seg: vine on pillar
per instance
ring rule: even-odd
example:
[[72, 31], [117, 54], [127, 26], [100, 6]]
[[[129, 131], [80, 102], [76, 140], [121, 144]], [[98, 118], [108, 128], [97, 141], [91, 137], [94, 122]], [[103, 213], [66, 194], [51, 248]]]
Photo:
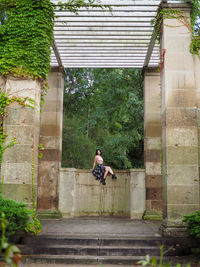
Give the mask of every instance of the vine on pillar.
[[[200, 1], [198, 0], [191, 0], [191, 3], [192, 7], [190, 16], [191, 20], [191, 22], [184, 14], [184, 12], [178, 9], [174, 9], [170, 8], [166, 9], [160, 9], [160, 10], [155, 18], [155, 19], [152, 20], [152, 24], [154, 25], [156, 33], [156, 38], [158, 42], [160, 42], [160, 38], [161, 26], [163, 22], [164, 19], [177, 19], [187, 27], [191, 33], [191, 37], [190, 52], [199, 56], [200, 58], [200, 23], [199, 25], [198, 20], [200, 17]], [[184, 0], [181, 1], [185, 2]]]

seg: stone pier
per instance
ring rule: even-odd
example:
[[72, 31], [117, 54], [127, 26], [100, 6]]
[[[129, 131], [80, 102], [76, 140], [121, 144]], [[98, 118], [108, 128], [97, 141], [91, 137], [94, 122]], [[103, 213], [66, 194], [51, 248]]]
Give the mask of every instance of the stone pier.
[[[161, 46], [161, 52], [164, 56], [164, 60], [161, 66], [162, 100], [162, 143], [163, 165], [163, 211], [164, 219], [161, 229], [164, 236], [176, 235], [180, 236], [185, 234], [185, 229], [182, 220], [184, 215], [190, 214], [199, 209], [200, 205], [199, 190], [199, 172], [198, 149], [198, 111], [199, 77], [199, 59], [190, 53], [191, 32], [187, 25], [174, 18], [164, 19], [162, 27]], [[181, 9], [190, 21], [190, 4], [182, 4], [170, 6], [165, 4], [162, 8], [176, 8]]]
[[40, 106], [40, 95], [41, 87], [39, 82], [35, 80], [29, 80], [11, 77], [7, 77], [4, 81], [4, 90], [10, 98], [14, 96], [18, 98], [30, 98], [35, 101], [35, 108], [31, 108], [20, 104], [16, 102], [11, 103], [6, 109], [6, 115], [3, 119], [3, 129], [9, 135], [6, 139], [6, 145], [14, 138], [16, 138], [16, 144], [6, 149], [3, 155], [3, 160], [1, 168], [1, 175], [4, 181], [3, 189], [4, 197], [13, 199], [17, 201], [22, 201], [31, 204], [32, 202], [32, 181], [34, 184], [35, 189], [37, 192], [38, 162], [38, 154], [39, 132]]
[[157, 220], [162, 219], [162, 185], [161, 162], [161, 133], [162, 129], [161, 118], [161, 95], [160, 74], [157, 68], [145, 68], [144, 71], [144, 137], [144, 157], [145, 161], [146, 181], [146, 211], [144, 217], [146, 219], [153, 219]]
[[45, 98], [45, 104], [42, 111], [41, 116], [40, 142], [44, 147], [43, 156], [39, 161], [38, 196], [38, 213], [48, 216], [59, 216], [58, 207], [58, 185], [59, 173], [61, 166], [62, 137], [63, 100], [64, 84], [64, 69], [57, 67], [52, 67], [48, 79], [49, 86], [49, 90]]

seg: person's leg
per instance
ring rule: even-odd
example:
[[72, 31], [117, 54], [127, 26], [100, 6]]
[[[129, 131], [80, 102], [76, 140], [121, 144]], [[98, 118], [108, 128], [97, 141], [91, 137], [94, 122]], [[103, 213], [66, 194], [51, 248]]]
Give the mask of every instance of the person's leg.
[[104, 174], [104, 179], [106, 179], [106, 177], [109, 171], [110, 174], [111, 172], [112, 178], [113, 179], [117, 179], [116, 175], [114, 173], [111, 168], [112, 167], [106, 166], [105, 165], [106, 169], [106, 170]]
[[113, 176], [113, 172], [110, 166], [106, 166], [105, 165], [106, 169], [108, 175], [108, 172], [112, 174]]
[[104, 177], [102, 178], [106, 179], [106, 177], [109, 171], [108, 167], [106, 165], [105, 169], [106, 168], [104, 173]]

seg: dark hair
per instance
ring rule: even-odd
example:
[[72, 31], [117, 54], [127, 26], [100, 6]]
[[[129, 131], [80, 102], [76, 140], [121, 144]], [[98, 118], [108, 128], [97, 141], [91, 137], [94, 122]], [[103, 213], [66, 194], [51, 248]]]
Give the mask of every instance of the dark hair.
[[102, 153], [100, 149], [96, 149], [96, 156], [97, 155], [99, 154], [97, 152], [100, 151], [100, 155], [102, 155]]

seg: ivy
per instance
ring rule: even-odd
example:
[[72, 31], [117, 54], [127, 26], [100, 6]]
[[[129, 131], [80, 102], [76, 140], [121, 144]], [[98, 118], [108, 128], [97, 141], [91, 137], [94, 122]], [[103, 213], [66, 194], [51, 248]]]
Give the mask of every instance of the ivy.
[[34, 79], [46, 79], [49, 73], [51, 56], [51, 47], [53, 40], [54, 14], [54, 10], [68, 10], [75, 13], [78, 13], [79, 8], [83, 6], [87, 8], [97, 6], [102, 8], [108, 6], [99, 4], [99, 1], [95, 0], [88, 0], [86, 4], [84, 0], [68, 0], [67, 3], [60, 1], [56, 6], [49, 0], [0, 0], [0, 75], [5, 76], [10, 75]]
[[[198, 22], [198, 20], [200, 17], [200, 1], [198, 0], [191, 0], [192, 7], [191, 14], [191, 21], [188, 20], [185, 16], [183, 11], [176, 9], [161, 9], [158, 13], [156, 17], [152, 20], [152, 24], [153, 24], [155, 28], [156, 38], [158, 42], [160, 42], [160, 38], [161, 26], [163, 22], [164, 19], [168, 19], [173, 18], [177, 19], [183, 23], [190, 31], [192, 36], [191, 37], [190, 52], [199, 56], [200, 56], [200, 26]], [[185, 2], [184, 0], [181, 1]]]
[[200, 25], [199, 21], [200, 17], [200, 1], [198, 0], [191, 0], [192, 6], [191, 17], [192, 35], [190, 50], [192, 54], [198, 54], [196, 55], [200, 56]]
[[7, 134], [3, 129], [3, 118], [7, 115], [6, 112], [6, 107], [12, 103], [15, 102], [19, 103], [20, 105], [32, 108], [35, 108], [35, 102], [33, 99], [26, 97], [27, 98], [22, 98], [14, 96], [10, 98], [7, 94], [0, 89], [0, 168], [1, 166], [2, 160], [4, 151], [9, 147], [13, 146], [16, 142], [16, 140], [14, 137], [6, 146], [5, 143], [6, 139], [8, 135]]
[[5, 24], [0, 24], [0, 74], [3, 76], [10, 75], [29, 78], [42, 78], [46, 79], [50, 69], [50, 58], [51, 52], [50, 48], [53, 41], [53, 29], [54, 11], [52, 3], [48, 0], [14, 0], [10, 1], [4, 0], [0, 0], [0, 3], [6, 11], [6, 19]]
[[93, 7], [108, 8], [111, 12], [112, 10], [112, 9], [110, 5], [102, 5], [100, 0], [88, 0], [86, 3], [85, 0], [68, 0], [68, 2], [59, 1], [57, 7], [55, 5], [54, 7], [60, 10], [67, 10], [76, 14], [78, 14], [79, 9], [82, 7], [88, 8]]

